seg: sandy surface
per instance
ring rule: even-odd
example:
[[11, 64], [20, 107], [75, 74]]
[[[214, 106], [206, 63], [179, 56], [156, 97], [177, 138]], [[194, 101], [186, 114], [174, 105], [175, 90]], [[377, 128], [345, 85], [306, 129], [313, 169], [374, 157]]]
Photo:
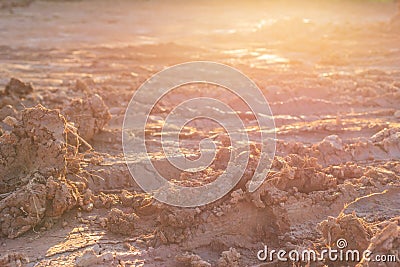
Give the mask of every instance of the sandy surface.
[[[395, 3], [320, 1], [301, 3], [282, 1], [276, 3], [256, 1], [247, 4], [201, 1], [195, 3], [150, 1], [50, 1], [35, 1], [28, 6], [16, 7], [4, 6], [0, 11], [0, 158], [0, 266], [95, 266], [292, 266], [287, 262], [261, 262], [256, 253], [266, 245], [274, 249], [297, 249], [335, 247], [337, 239], [346, 238], [349, 248], [363, 250], [369, 248], [377, 254], [397, 256], [397, 264], [369, 262], [370, 266], [399, 266], [400, 230], [400, 20]], [[154, 110], [147, 128], [148, 145], [156, 165], [166, 177], [188, 186], [197, 186], [214, 180], [226, 166], [226, 133], [216, 124], [200, 120], [187, 125], [181, 134], [186, 153], [196, 155], [199, 139], [216, 135], [218, 150], [216, 162], [205, 171], [190, 176], [173, 168], [160, 153], [160, 132], [162, 121], [177, 104], [192, 97], [209, 96], [223, 100], [234, 108], [245, 123], [252, 141], [251, 158], [242, 181], [225, 197], [211, 204], [193, 209], [178, 208], [159, 203], [141, 191], [130, 175], [126, 166], [121, 144], [121, 130], [125, 109], [135, 90], [152, 75], [168, 66], [194, 60], [211, 60], [235, 67], [255, 81], [268, 100], [275, 119], [277, 138], [276, 156], [266, 180], [255, 193], [247, 193], [246, 184], [260, 155], [256, 145], [259, 135], [254, 118], [235, 96], [216, 86], [188, 86], [178, 89], [161, 100]], [[365, 262], [333, 262], [327, 259], [312, 266], [368, 266]], [[311, 266], [302, 262], [294, 266]]]

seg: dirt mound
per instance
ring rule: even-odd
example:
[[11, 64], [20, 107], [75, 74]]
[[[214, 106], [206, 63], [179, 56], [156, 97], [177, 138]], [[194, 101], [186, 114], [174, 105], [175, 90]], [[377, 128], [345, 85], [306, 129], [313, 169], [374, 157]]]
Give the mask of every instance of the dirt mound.
[[389, 127], [381, 130], [368, 138], [358, 138], [346, 143], [337, 135], [330, 135], [325, 137], [322, 141], [310, 146], [304, 143], [298, 142], [287, 142], [279, 141], [277, 144], [277, 155], [297, 154], [305, 156], [306, 155], [318, 159], [318, 163], [324, 166], [337, 165], [342, 163], [375, 160], [379, 160], [398, 159], [400, 156], [400, 129], [397, 127]]
[[29, 259], [27, 258], [25, 254], [18, 252], [11, 252], [13, 253], [8, 253], [1, 257], [0, 258], [0, 265], [6, 267], [16, 267], [25, 266], [28, 262], [29, 264]]
[[195, 209], [168, 208], [162, 210], [158, 218], [160, 225], [158, 228], [158, 235], [162, 243], [168, 244], [169, 243], [178, 243], [183, 241], [187, 239], [191, 235], [190, 228], [198, 224], [198, 220], [197, 216], [200, 211]]
[[184, 264], [187, 266], [196, 267], [209, 267], [212, 265], [206, 261], [202, 260], [202, 259], [199, 255], [187, 252], [181, 255], [177, 255], [175, 258], [177, 262]]
[[107, 229], [112, 232], [115, 233], [124, 235], [128, 235], [134, 232], [135, 226], [135, 224], [138, 218], [138, 216], [133, 212], [126, 213], [116, 208], [112, 208], [107, 217]]
[[227, 251], [222, 252], [220, 259], [218, 261], [217, 266], [220, 267], [238, 267], [240, 266], [239, 261], [241, 256], [239, 252], [234, 248], [231, 248]]
[[[27, 109], [22, 112], [21, 120], [18, 121], [11, 133], [3, 135], [0, 140], [1, 144], [0, 151], [1, 163], [0, 167], [1, 187], [1, 193], [9, 192], [14, 190], [18, 187], [27, 184], [32, 174], [36, 172], [46, 177], [52, 176], [57, 177], [64, 176], [66, 172], [67, 160], [70, 153], [77, 153], [77, 147], [68, 145], [67, 140], [68, 136], [68, 132], [73, 133], [67, 126], [67, 122], [57, 111], [47, 109], [41, 106], [34, 107], [36, 108]], [[79, 143], [75, 139], [75, 144]]]
[[372, 235], [372, 231], [366, 223], [366, 222], [356, 216], [352, 214], [345, 215], [341, 214], [340, 216], [336, 218], [330, 217], [326, 220], [323, 221], [318, 225], [327, 246], [337, 246], [336, 241], [342, 238], [346, 239], [349, 243], [347, 247], [349, 249], [358, 249], [359, 251], [363, 251], [368, 247], [370, 239]]
[[[376, 255], [395, 255], [397, 258], [397, 262], [387, 262], [385, 266], [393, 267], [398, 265], [399, 256], [398, 253], [400, 249], [400, 218], [390, 221], [385, 224], [384, 228], [380, 230], [372, 237], [367, 249]], [[358, 266], [369, 266], [373, 267], [378, 266], [382, 266], [381, 263], [373, 262], [369, 262], [362, 260]]]
[[68, 125], [64, 117], [54, 110], [50, 110], [40, 105], [33, 108], [25, 109], [11, 132], [0, 136], [0, 176], [1, 192], [3, 198], [0, 202], [0, 217], [1, 235], [13, 238], [18, 236], [40, 223], [45, 216], [57, 217], [78, 204], [80, 196], [79, 189], [83, 190], [85, 186], [81, 183], [75, 183], [66, 179], [66, 174], [71, 175], [78, 170], [73, 167], [76, 162], [79, 144], [78, 137], [74, 129]]
[[75, 263], [76, 266], [80, 267], [101, 266], [108, 266], [116, 264], [113, 260], [114, 258], [113, 254], [109, 252], [101, 254], [96, 253], [96, 251], [92, 248], [85, 250], [81, 256], [76, 258]]
[[2, 121], [7, 117], [12, 117], [16, 118], [17, 116], [17, 112], [14, 107], [10, 105], [6, 105], [0, 109], [0, 121]]
[[[24, 108], [24, 105], [21, 105], [21, 101], [32, 97], [31, 93], [33, 93], [34, 89], [31, 83], [25, 83], [20, 80], [15, 78], [11, 78], [9, 82], [6, 85], [4, 91], [0, 91], [0, 108], [2, 109], [6, 106], [10, 105], [14, 109], [18, 109], [20, 110]], [[5, 111], [0, 112], [4, 115]], [[10, 109], [9, 107], [6, 109]], [[0, 118], [2, 117], [0, 114]]]
[[286, 191], [292, 188], [296, 188], [297, 191], [306, 193], [321, 190], [325, 190], [336, 187], [337, 183], [336, 179], [332, 176], [327, 174], [322, 171], [322, 167], [317, 162], [317, 158], [307, 157], [302, 157], [296, 154], [291, 154], [283, 158], [278, 158], [274, 163], [274, 168], [281, 170], [276, 175], [276, 181], [275, 186], [280, 189]]
[[25, 83], [15, 78], [11, 78], [11, 79], [5, 88], [5, 94], [8, 95], [24, 96], [28, 94], [33, 92], [34, 89], [33, 88], [32, 84], [28, 83]]
[[103, 128], [109, 121], [111, 119], [111, 115], [108, 108], [101, 97], [97, 93], [95, 95], [81, 99], [76, 99], [72, 101], [64, 110], [63, 108], [63, 113], [69, 122], [73, 122], [75, 127], [78, 129], [78, 132], [81, 137], [86, 140], [91, 140], [96, 133], [100, 132]]
[[[372, 255], [397, 255], [400, 247], [400, 218], [398, 217], [379, 223], [368, 224], [364, 220], [357, 217], [354, 213], [346, 215], [342, 213], [337, 218], [329, 217], [328, 219], [321, 222], [318, 227], [322, 234], [325, 247], [329, 247], [338, 248], [339, 240], [345, 240], [344, 246], [346, 250], [357, 250], [361, 253], [366, 250], [370, 251]], [[385, 263], [379, 262], [369, 261], [360, 257], [359, 261], [356, 266], [396, 266], [399, 264], [392, 260]], [[370, 259], [374, 259], [374, 257], [370, 255]], [[343, 250], [343, 246], [339, 248]], [[373, 213], [372, 209], [370, 212]]]

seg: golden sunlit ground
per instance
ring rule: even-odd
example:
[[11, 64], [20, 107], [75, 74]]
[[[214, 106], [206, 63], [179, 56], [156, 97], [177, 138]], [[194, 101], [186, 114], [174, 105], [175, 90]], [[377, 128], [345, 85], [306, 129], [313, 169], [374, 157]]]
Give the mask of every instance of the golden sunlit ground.
[[[325, 258], [317, 263], [295, 262], [295, 266], [399, 266], [400, 217], [400, 6], [393, 1], [342, 1], [336, 0], [272, 1], [130, 1], [126, 0], [30, 1], [2, 0], [0, 7], [0, 266], [291, 266], [292, 262], [260, 261], [256, 253], [264, 248], [291, 250], [337, 248], [337, 239], [347, 239], [348, 249], [371, 249], [376, 255], [397, 255], [397, 262], [376, 263], [335, 261]], [[168, 115], [179, 103], [194, 97], [210, 97], [223, 101], [235, 110], [244, 123], [251, 140], [250, 158], [242, 179], [226, 196], [210, 204], [195, 208], [179, 208], [160, 203], [141, 190], [129, 173], [123, 153], [121, 134], [126, 107], [139, 86], [157, 72], [173, 65], [191, 61], [213, 61], [237, 68], [255, 82], [269, 103], [276, 124], [276, 154], [270, 171], [260, 189], [250, 193], [246, 184], [260, 159], [260, 130], [250, 109], [234, 94], [221, 87], [210, 85], [183, 86], [166, 95], [153, 109], [146, 128], [146, 142], [153, 163], [166, 178], [184, 186], [200, 186], [216, 180], [226, 167], [233, 149], [226, 133], [217, 123], [202, 119], [191, 121], [180, 132], [181, 151], [189, 158], [197, 158], [200, 139], [211, 137], [217, 146], [216, 159], [209, 167], [195, 174], [181, 171], [170, 164], [161, 150], [161, 130]], [[210, 107], [209, 111], [224, 117], [229, 115]]]

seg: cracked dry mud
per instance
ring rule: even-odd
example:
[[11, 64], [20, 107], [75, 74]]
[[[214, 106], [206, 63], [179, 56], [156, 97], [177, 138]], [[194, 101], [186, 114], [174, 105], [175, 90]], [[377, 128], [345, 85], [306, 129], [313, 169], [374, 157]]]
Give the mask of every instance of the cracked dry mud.
[[[78, 2], [33, 1], [27, 6], [13, 6], [14, 13], [10, 13], [8, 3], [1, 11], [0, 22], [10, 29], [5, 35], [15, 46], [0, 41], [0, 106], [0, 266], [293, 266], [286, 262], [260, 262], [256, 253], [266, 245], [272, 249], [336, 248], [338, 238], [347, 239], [349, 249], [371, 250], [375, 253], [398, 255], [400, 247], [400, 58], [399, 17], [393, 13], [393, 3], [367, 4], [347, 3], [338, 22], [332, 23], [335, 4], [327, 5], [326, 20], [313, 16], [316, 7], [304, 7], [311, 19], [302, 21], [294, 16], [282, 17], [248, 31], [241, 29], [223, 34], [206, 30], [208, 25], [199, 23], [191, 36], [179, 34], [172, 29], [163, 31], [147, 14], [155, 12], [165, 19], [165, 14], [148, 2], [121, 1], [119, 7], [100, 0], [91, 32], [80, 19], [71, 21], [70, 17], [82, 18], [80, 11], [92, 8], [86, 1]], [[217, 158], [207, 169], [195, 174], [183, 173], [170, 164], [161, 152], [161, 128], [168, 113], [180, 102], [201, 95], [223, 100], [236, 110], [246, 126], [251, 142], [251, 157], [242, 179], [229, 194], [213, 203], [198, 208], [179, 208], [160, 203], [142, 191], [130, 176], [122, 151], [121, 129], [125, 109], [136, 88], [152, 75], [168, 66], [198, 59], [210, 59], [238, 68], [256, 82], [268, 100], [275, 119], [277, 135], [276, 155], [265, 182], [252, 194], [246, 187], [260, 156], [257, 124], [248, 107], [232, 93], [213, 85], [190, 85], [181, 87], [166, 95], [153, 109], [146, 128], [147, 145], [155, 165], [164, 176], [183, 186], [197, 186], [213, 182], [226, 167], [231, 151], [229, 138], [220, 126], [209, 120], [195, 120], [186, 125], [180, 134], [182, 151], [190, 158], [198, 157], [198, 143], [205, 137], [213, 137], [217, 146]], [[159, 37], [150, 44], [144, 44], [139, 30], [136, 39], [129, 39], [121, 26], [129, 8], [137, 8], [138, 16], [153, 35]], [[294, 266], [398, 266], [399, 263], [333, 262], [327, 259], [318, 263], [298, 263]], [[170, 5], [160, 4], [166, 10], [176, 14], [175, 23], [185, 21], [186, 13], [201, 14], [196, 4], [186, 4], [189, 11], [182, 15]], [[62, 23], [70, 36], [68, 40], [57, 34], [49, 36], [45, 32], [56, 32]], [[304, 10], [277, 4], [263, 4], [274, 10]], [[217, 4], [205, 10], [211, 14], [219, 14], [224, 7]], [[27, 18], [37, 20], [38, 26], [26, 31]], [[56, 17], [43, 17], [41, 10], [57, 13]], [[255, 8], [244, 5], [256, 16], [261, 16]], [[216, 15], [215, 25], [226, 26]], [[223, 111], [212, 109], [219, 117], [225, 117]], [[104, 29], [103, 35], [94, 34], [98, 27]], [[216, 44], [203, 45], [210, 37]], [[240, 8], [233, 6], [231, 17]], [[113, 32], [121, 34], [115, 42]]]

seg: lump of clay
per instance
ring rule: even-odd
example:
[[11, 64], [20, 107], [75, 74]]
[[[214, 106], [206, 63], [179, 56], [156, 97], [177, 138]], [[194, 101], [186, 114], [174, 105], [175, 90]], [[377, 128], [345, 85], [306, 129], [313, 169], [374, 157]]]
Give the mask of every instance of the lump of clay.
[[35, 108], [27, 109], [22, 112], [22, 119], [15, 126], [11, 133], [6, 135], [1, 136], [0, 143], [0, 193], [4, 193], [12, 191], [18, 187], [28, 183], [29, 177], [32, 173], [37, 172], [47, 177], [51, 176], [58, 177], [65, 173], [66, 159], [67, 155], [66, 130], [66, 121], [57, 111], [47, 109], [39, 105]]
[[12, 238], [19, 236], [41, 222], [45, 216], [58, 217], [65, 211], [77, 205], [79, 195], [77, 187], [65, 178], [68, 171], [68, 161], [76, 158], [78, 140], [74, 142], [75, 146], [66, 140], [73, 140], [68, 135], [78, 136], [69, 127], [64, 117], [55, 110], [49, 110], [39, 105], [33, 108], [26, 109], [21, 112], [21, 118], [16, 124], [11, 132], [0, 136], [0, 192], [3, 199], [0, 198], [0, 236], [5, 236]]
[[[13, 78], [12, 78], [6, 86], [4, 91], [2, 93], [0, 90], [0, 108], [4, 107], [5, 106], [10, 105], [19, 110], [24, 108], [24, 104], [21, 103], [21, 99], [23, 99], [27, 97], [27, 95], [33, 92], [33, 88], [31, 84], [27, 83], [25, 83], [17, 79]], [[1, 112], [2, 113], [5, 111]]]
[[63, 110], [63, 113], [69, 121], [73, 122], [78, 131], [79, 134], [83, 139], [88, 140], [92, 139], [94, 135], [101, 131], [111, 118], [108, 108], [101, 97], [97, 94], [93, 95], [84, 99], [76, 99], [71, 102], [70, 105]]
[[18, 252], [9, 252], [0, 257], [0, 266], [25, 266], [28, 262], [29, 264], [29, 259], [24, 253]]
[[195, 209], [181, 209], [173, 207], [173, 208], [166, 209], [162, 210], [159, 216], [158, 221], [160, 222], [160, 226], [158, 228], [158, 234], [160, 238], [163, 243], [178, 243], [186, 239], [189, 235], [189, 228], [197, 223], [195, 214], [196, 215], [197, 213]]
[[5, 107], [0, 108], [0, 121], [2, 121], [7, 117], [17, 117], [17, 112], [14, 107], [10, 105], [3, 106]]
[[350, 155], [345, 152], [345, 147], [341, 139], [336, 135], [331, 135], [326, 137], [319, 143], [312, 146], [312, 156], [318, 158], [320, 163], [324, 165], [339, 164], [343, 162], [343, 161], [347, 161], [351, 159]]
[[82, 255], [76, 258], [75, 263], [76, 266], [81, 267], [97, 266], [100, 264], [104, 264], [112, 266], [113, 261], [114, 257], [112, 253], [111, 252], [107, 252], [99, 255], [95, 252], [93, 248], [88, 248], [90, 249], [86, 249]]
[[236, 267], [240, 266], [239, 263], [240, 258], [241, 256], [239, 252], [234, 248], [231, 248], [227, 251], [222, 252], [222, 253], [217, 265], [219, 267]]
[[[371, 237], [371, 242], [368, 247], [368, 250], [373, 252], [376, 255], [398, 255], [400, 248], [400, 228], [399, 221], [400, 223], [399, 217], [398, 219], [387, 223], [387, 225], [372, 238]], [[363, 259], [358, 266], [383, 266], [376, 263], [369, 264], [369, 262]], [[387, 266], [398, 266], [396, 262], [388, 262]]]
[[5, 88], [5, 93], [8, 95], [15, 95], [21, 97], [33, 92], [33, 86], [29, 83], [25, 83], [15, 78], [11, 78], [11, 79]]
[[175, 258], [177, 262], [185, 264], [186, 266], [197, 267], [209, 267], [212, 265], [206, 261], [202, 260], [202, 259], [199, 255], [187, 252], [181, 255], [177, 255]]
[[316, 158], [308, 157], [302, 157], [296, 154], [291, 154], [282, 159], [278, 160], [275, 164], [280, 169], [279, 178], [276, 182], [277, 188], [287, 191], [291, 188], [296, 187], [298, 191], [308, 193], [313, 191], [326, 190], [337, 186], [337, 180], [332, 176], [327, 174], [322, 171], [322, 167], [318, 164]]
[[382, 148], [387, 152], [389, 157], [394, 158], [399, 158], [400, 156], [400, 128], [395, 127], [393, 128], [386, 128], [377, 133], [371, 137], [371, 141], [376, 145], [377, 145]]
[[318, 225], [319, 229], [322, 234], [326, 245], [334, 245], [336, 246], [335, 242], [339, 239], [344, 238], [348, 243], [347, 249], [356, 249], [360, 251], [364, 250], [368, 247], [370, 239], [372, 235], [372, 231], [364, 221], [353, 214], [346, 215], [342, 214], [336, 218], [332, 217], [328, 217], [328, 219], [323, 221]]
[[126, 235], [126, 234], [130, 234], [134, 232], [135, 226], [135, 222], [137, 221], [138, 217], [135, 213], [131, 212], [132, 213], [126, 213], [116, 208], [112, 208], [107, 217], [107, 226], [108, 230], [114, 233]]

